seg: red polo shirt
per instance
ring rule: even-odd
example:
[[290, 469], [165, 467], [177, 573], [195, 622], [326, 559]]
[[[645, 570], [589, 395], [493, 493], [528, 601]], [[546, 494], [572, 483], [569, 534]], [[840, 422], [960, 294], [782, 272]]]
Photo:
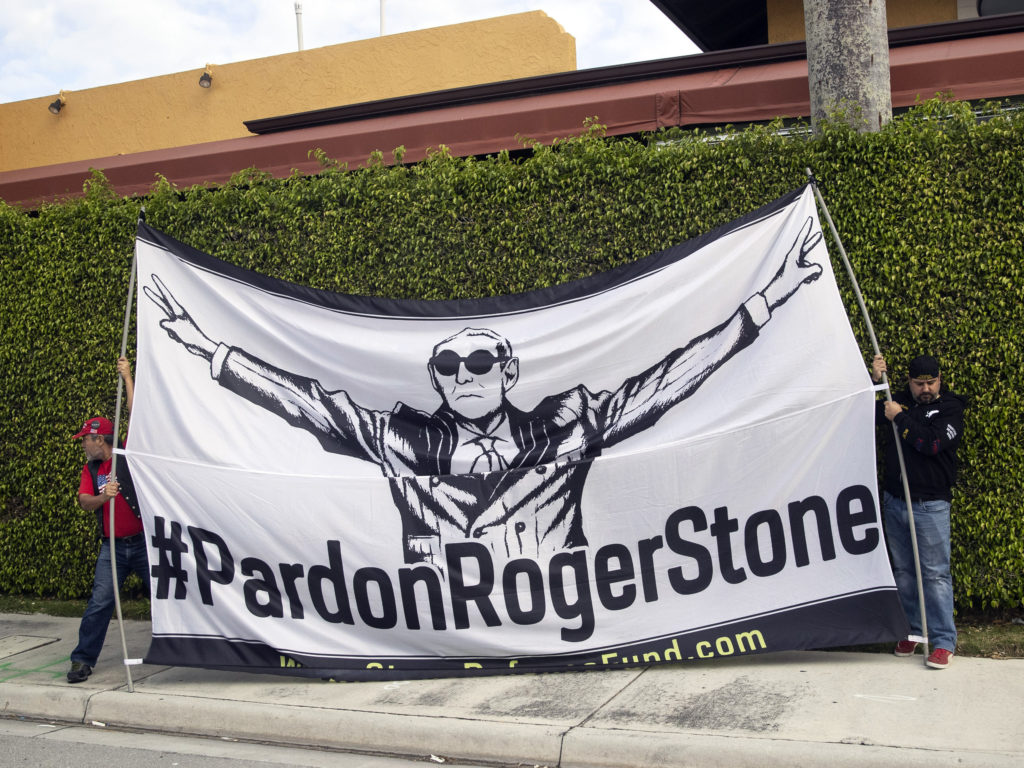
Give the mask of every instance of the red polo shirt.
[[[119, 493], [115, 498], [115, 510], [114, 531], [115, 539], [134, 535], [143, 531], [142, 521], [135, 516], [128, 504]], [[87, 465], [83, 465], [79, 490], [79, 494], [96, 495], [98, 489], [94, 488], [91, 475]], [[111, 460], [108, 459], [99, 466], [97, 477], [98, 485], [101, 489], [110, 473]], [[109, 503], [105, 503], [102, 508], [103, 531], [104, 537], [109, 537]]]

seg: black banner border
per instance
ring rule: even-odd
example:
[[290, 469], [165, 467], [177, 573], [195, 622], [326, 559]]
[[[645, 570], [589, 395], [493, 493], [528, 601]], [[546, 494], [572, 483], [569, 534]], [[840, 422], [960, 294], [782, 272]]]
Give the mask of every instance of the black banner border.
[[[558, 654], [491, 657], [406, 657], [324, 656], [283, 652], [258, 641], [212, 637], [155, 635], [144, 660], [146, 664], [196, 667], [235, 671], [331, 678], [341, 680], [385, 680], [622, 668], [734, 655], [714, 653], [709, 656], [689, 652], [704, 642], [711, 646], [725, 638], [762, 638], [764, 648], [751, 647], [746, 655], [792, 650], [817, 649], [892, 641], [905, 637], [909, 629], [894, 587], [881, 587], [752, 615], [614, 646]], [[610, 655], [617, 659], [612, 662], [601, 661]], [[665, 654], [666, 642], [673, 652]]]
[[171, 253], [184, 262], [197, 268], [264, 292], [344, 314], [395, 319], [449, 320], [479, 318], [522, 313], [573, 302], [608, 291], [655, 273], [683, 259], [723, 236], [753, 225], [778, 213], [790, 205], [804, 193], [806, 186], [792, 191], [760, 208], [704, 234], [664, 250], [598, 274], [530, 292], [474, 299], [444, 300], [399, 299], [343, 294], [301, 285], [265, 275], [229, 263], [198, 250], [142, 222], [138, 224], [137, 239]]

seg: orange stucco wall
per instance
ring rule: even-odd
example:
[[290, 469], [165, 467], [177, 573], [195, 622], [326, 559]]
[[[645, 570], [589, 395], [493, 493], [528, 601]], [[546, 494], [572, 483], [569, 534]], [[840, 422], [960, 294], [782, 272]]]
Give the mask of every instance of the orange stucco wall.
[[[957, 0], [886, 0], [887, 23], [889, 29], [957, 20], [958, 16]], [[786, 42], [805, 39], [803, 0], [767, 0], [768, 39], [770, 43]]]
[[0, 105], [0, 171], [27, 168], [174, 147], [249, 135], [242, 121], [399, 96], [574, 70], [576, 66], [575, 41], [558, 23], [539, 10], [510, 16], [393, 35], [235, 63], [210, 65], [214, 82], [209, 90], [197, 86], [202, 69], [66, 93], [66, 106], [57, 116], [46, 109], [57, 94]]

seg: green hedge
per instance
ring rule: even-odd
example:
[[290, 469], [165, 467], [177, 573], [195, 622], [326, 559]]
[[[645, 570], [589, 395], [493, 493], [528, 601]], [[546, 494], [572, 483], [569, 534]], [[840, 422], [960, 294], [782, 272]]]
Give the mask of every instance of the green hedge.
[[[595, 120], [582, 137], [480, 160], [451, 158], [443, 149], [418, 165], [386, 164], [378, 155], [363, 169], [348, 171], [325, 160], [322, 174], [278, 180], [254, 171], [243, 172], [222, 188], [179, 190], [161, 179], [145, 199], [119, 199], [97, 172], [82, 198], [29, 213], [0, 204], [2, 341], [0, 423], [4, 473], [0, 474], [0, 592], [70, 597], [88, 593], [95, 545], [93, 517], [74, 504], [82, 450], [68, 437], [87, 416], [114, 411], [115, 374], [136, 218], [145, 203], [148, 223], [209, 254], [284, 279], [349, 293], [440, 299], [526, 291], [602, 271], [683, 241], [743, 214], [806, 182], [805, 167], [812, 167], [856, 269], [882, 348], [896, 372], [921, 351], [942, 358], [950, 385], [970, 398], [961, 483], [955, 500], [953, 554], [956, 595], [961, 608], [1019, 607], [1024, 601], [1024, 524], [1020, 516], [1024, 482], [1022, 254], [1024, 247], [1024, 113], [992, 111], [980, 122], [967, 104], [935, 100], [922, 104], [877, 134], [857, 134], [836, 121], [815, 137], [806, 131], [780, 135], [778, 124], [726, 134], [676, 131], [637, 139], [607, 140]], [[853, 297], [839, 278], [867, 360], [870, 349]]]

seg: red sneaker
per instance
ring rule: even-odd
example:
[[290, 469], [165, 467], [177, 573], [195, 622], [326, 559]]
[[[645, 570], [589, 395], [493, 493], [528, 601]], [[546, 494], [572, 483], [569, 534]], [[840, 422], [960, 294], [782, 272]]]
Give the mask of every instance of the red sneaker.
[[948, 667], [954, 654], [949, 650], [941, 648], [936, 648], [928, 657], [926, 661], [926, 666], [937, 669], [944, 669]]
[[896, 657], [908, 657], [914, 655], [918, 643], [910, 640], [905, 639], [898, 642], [893, 652]]

